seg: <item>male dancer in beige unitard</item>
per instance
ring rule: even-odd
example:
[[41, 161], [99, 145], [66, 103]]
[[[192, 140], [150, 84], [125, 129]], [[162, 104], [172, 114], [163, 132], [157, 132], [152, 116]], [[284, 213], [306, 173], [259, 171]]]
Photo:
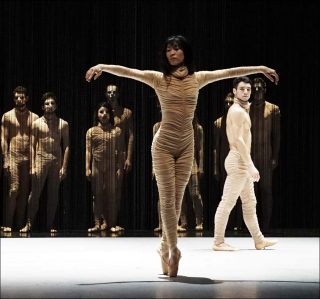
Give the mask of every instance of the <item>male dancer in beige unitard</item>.
[[[107, 85], [105, 95], [108, 103], [112, 106], [115, 126], [119, 128], [121, 132], [119, 139], [119, 152], [120, 174], [117, 178], [117, 200], [118, 206], [117, 217], [116, 221], [119, 222], [119, 216], [121, 212], [121, 204], [123, 200], [123, 196], [125, 195], [123, 188], [126, 174], [130, 172], [132, 168], [133, 144], [134, 139], [133, 130], [132, 116], [132, 112], [129, 108], [123, 107], [119, 104], [119, 97], [120, 95], [118, 86], [114, 84]], [[125, 229], [119, 225], [117, 225], [110, 228], [112, 232], [119, 232]]]
[[[227, 174], [225, 168], [225, 160], [229, 152], [229, 145], [226, 132], [226, 119], [228, 110], [233, 103], [234, 98], [234, 94], [230, 91], [224, 99], [225, 103], [223, 115], [221, 117], [214, 121], [213, 140], [214, 140], [213, 159], [214, 175], [215, 179], [219, 182], [219, 198], [221, 197], [223, 188]], [[233, 230], [242, 230], [243, 219], [242, 214], [241, 201], [237, 200], [236, 206], [231, 212], [228, 223], [227, 229], [229, 228]]]
[[15, 108], [3, 114], [1, 122], [1, 145], [4, 164], [3, 166], [5, 175], [8, 175], [9, 185], [9, 194], [5, 211], [5, 223], [3, 228], [4, 232], [11, 232], [14, 225], [18, 229], [22, 228], [26, 220], [26, 213], [27, 201], [30, 190], [31, 148], [31, 131], [32, 123], [39, 117], [27, 108], [28, 97], [26, 87], [19, 86], [14, 89], [13, 94], [15, 104]]
[[225, 167], [227, 172], [227, 176], [224, 187], [223, 194], [215, 215], [214, 239], [213, 250], [222, 251], [231, 251], [236, 250], [236, 248], [224, 242], [225, 231], [229, 215], [235, 204], [239, 196], [241, 197], [244, 221], [254, 241], [256, 249], [261, 249], [276, 244], [276, 241], [269, 240], [265, 239], [260, 230], [256, 212], [256, 198], [254, 192], [254, 183], [260, 180], [259, 172], [254, 165], [250, 156], [251, 144], [251, 124], [249, 114], [249, 100], [251, 93], [251, 80], [247, 77], [239, 77], [234, 79], [233, 84], [234, 101], [233, 105], [229, 108], [226, 121], [226, 129], [230, 150], [225, 162]]
[[210, 83], [228, 78], [257, 73], [262, 73], [271, 80], [277, 82], [278, 78], [276, 71], [264, 66], [243, 67], [212, 71], [203, 71], [195, 72], [193, 67], [192, 48], [186, 39], [180, 35], [168, 37], [164, 44], [161, 53], [162, 72], [133, 69], [117, 65], [98, 64], [90, 68], [86, 73], [86, 79], [89, 83], [92, 78], [97, 79], [104, 72], [141, 81], [154, 89], [161, 105], [162, 117], [161, 125], [152, 142], [152, 159], [159, 192], [161, 217], [163, 222], [163, 230], [161, 243], [159, 251], [163, 273], [172, 277], [177, 276], [179, 262], [181, 255], [180, 251], [177, 247], [177, 225], [180, 215], [182, 199], [191, 173], [194, 156], [194, 138], [192, 122], [197, 103], [199, 90]]
[[47, 92], [42, 97], [42, 108], [45, 114], [32, 124], [32, 190], [29, 197], [28, 206], [28, 219], [24, 228], [19, 231], [24, 234], [31, 230], [34, 218], [38, 210], [40, 196], [45, 183], [47, 180], [47, 228], [52, 233], [56, 233], [56, 228], [53, 227], [59, 196], [59, 189], [60, 183], [65, 177], [67, 173], [67, 166], [69, 158], [69, 127], [67, 122], [62, 119], [57, 117], [56, 112], [57, 107], [55, 94], [51, 92]]

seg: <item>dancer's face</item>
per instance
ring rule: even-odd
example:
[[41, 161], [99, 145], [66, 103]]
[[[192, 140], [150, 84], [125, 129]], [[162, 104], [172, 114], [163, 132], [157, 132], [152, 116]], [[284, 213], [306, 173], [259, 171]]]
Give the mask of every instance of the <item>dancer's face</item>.
[[98, 120], [101, 124], [105, 125], [110, 119], [110, 115], [106, 107], [100, 107], [98, 111], [97, 118], [98, 116]]
[[26, 108], [27, 98], [25, 94], [24, 93], [20, 93], [16, 92], [14, 95], [14, 100], [16, 108], [20, 110], [24, 110]]
[[253, 85], [253, 97], [256, 102], [260, 102], [264, 101], [266, 90], [263, 86], [261, 82], [255, 82]]
[[168, 45], [166, 51], [166, 56], [170, 65], [173, 66], [178, 66], [183, 65], [184, 61], [184, 53], [182, 49], [177, 46], [179, 45], [175, 44], [171, 44], [173, 45]]
[[45, 113], [51, 113], [55, 112], [55, 111], [57, 107], [55, 100], [53, 98], [49, 98], [45, 100], [43, 105], [43, 109]]
[[113, 85], [108, 85], [106, 91], [106, 96], [109, 102], [112, 104], [116, 102], [119, 96], [118, 90], [117, 86]]
[[240, 82], [237, 87], [238, 88], [233, 88], [233, 92], [236, 98], [243, 101], [248, 101], [250, 97], [251, 93], [251, 84], [249, 83]]

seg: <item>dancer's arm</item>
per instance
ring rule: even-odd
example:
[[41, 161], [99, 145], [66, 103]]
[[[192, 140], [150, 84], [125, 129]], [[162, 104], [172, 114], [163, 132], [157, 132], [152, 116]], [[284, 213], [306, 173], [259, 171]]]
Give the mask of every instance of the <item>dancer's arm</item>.
[[260, 177], [259, 172], [253, 163], [250, 153], [250, 149], [244, 140], [245, 136], [244, 135], [244, 131], [248, 131], [247, 130], [248, 117], [242, 108], [235, 108], [231, 107], [228, 112], [227, 128], [228, 127], [230, 128], [226, 130], [231, 133], [231, 140], [228, 133], [228, 137], [230, 148], [235, 147], [238, 152], [239, 152], [242, 159], [247, 166], [247, 170], [250, 176], [252, 177], [253, 181], [259, 181]]
[[281, 126], [280, 119], [280, 110], [278, 106], [273, 104], [272, 105], [272, 130], [271, 134], [272, 146], [272, 169], [276, 168], [278, 164], [278, 160], [280, 147], [280, 136], [281, 132], [280, 127]]
[[160, 72], [152, 71], [144, 70], [146, 71], [124, 67], [125, 66], [114, 65], [98, 64], [98, 65], [91, 67], [86, 73], [85, 77], [86, 81], [90, 82], [93, 78], [95, 80], [103, 73], [101, 72], [105, 72], [122, 77], [130, 78], [144, 83], [148, 85], [153, 88], [154, 88], [155, 84], [155, 80], [157, 76], [161, 75], [161, 73]]
[[6, 170], [8, 170], [9, 164], [9, 153], [8, 155], [9, 147], [8, 141], [9, 139], [9, 134], [8, 123], [9, 123], [5, 115], [5, 113], [2, 117], [1, 124], [1, 148], [3, 157], [3, 161], [4, 163], [3, 168]]
[[38, 135], [39, 125], [38, 126], [39, 121], [37, 120], [32, 123], [31, 138], [31, 148], [30, 146], [31, 154], [31, 164], [32, 162], [31, 173], [32, 175], [36, 175], [36, 156], [37, 146], [39, 139], [39, 133]]
[[86, 171], [86, 176], [89, 181], [91, 178], [92, 173], [91, 172], [91, 167], [92, 151], [91, 134], [92, 128], [91, 128], [87, 131], [86, 136]]
[[269, 68], [265, 66], [249, 66], [245, 67], [238, 67], [226, 69], [211, 71], [204, 71], [196, 72], [197, 79], [199, 83], [199, 89], [210, 83], [221, 80], [231, 78], [242, 76], [253, 75], [251, 74], [261, 73], [265, 75], [268, 79], [277, 84], [279, 80], [279, 77], [277, 73], [274, 69]]
[[198, 170], [200, 175], [202, 176], [204, 172], [204, 157], [203, 159], [204, 153], [204, 137], [203, 130], [202, 126], [198, 125], [198, 132], [200, 148], [199, 149], [199, 161]]
[[67, 122], [62, 120], [62, 130], [61, 134], [62, 138], [63, 159], [63, 161], [62, 166], [60, 170], [59, 175], [60, 180], [62, 180], [66, 177], [67, 173], [67, 168], [70, 154], [69, 147], [69, 127]]
[[127, 149], [127, 155], [124, 167], [125, 171], [128, 172], [131, 170], [132, 166], [132, 162], [133, 146], [134, 137], [133, 132], [132, 119], [130, 119], [129, 122], [129, 135]]

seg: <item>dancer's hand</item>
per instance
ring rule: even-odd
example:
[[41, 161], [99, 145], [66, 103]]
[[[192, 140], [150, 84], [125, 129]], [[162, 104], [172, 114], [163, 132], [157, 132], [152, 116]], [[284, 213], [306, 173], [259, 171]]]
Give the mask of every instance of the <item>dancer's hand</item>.
[[66, 169], [65, 169], [62, 167], [59, 172], [59, 178], [61, 182], [66, 176]]
[[265, 67], [265, 71], [264, 69], [263, 73], [269, 80], [273, 82], [277, 85], [279, 80], [279, 76], [275, 70], [267, 67]]
[[3, 167], [4, 175], [7, 176], [10, 174], [10, 165], [9, 167], [8, 163], [4, 163]]
[[91, 174], [91, 169], [86, 169], [86, 176], [89, 181], [91, 180], [92, 172]]
[[85, 78], [87, 82], [90, 82], [92, 78], [95, 80], [102, 74], [102, 68], [100, 64], [97, 65], [92, 67], [86, 72]]
[[131, 161], [128, 159], [127, 158], [124, 165], [124, 169], [126, 172], [127, 173], [131, 170], [132, 166]]
[[258, 182], [260, 180], [260, 176], [259, 172], [256, 168], [253, 163], [250, 163], [248, 167], [248, 171], [250, 176], [254, 182]]

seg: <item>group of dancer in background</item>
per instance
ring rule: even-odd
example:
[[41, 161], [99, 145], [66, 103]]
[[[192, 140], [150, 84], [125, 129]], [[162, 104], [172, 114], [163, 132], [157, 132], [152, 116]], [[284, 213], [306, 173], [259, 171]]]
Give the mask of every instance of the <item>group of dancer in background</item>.
[[14, 228], [18, 228], [23, 233], [30, 232], [34, 218], [38, 211], [40, 198], [45, 182], [47, 182], [47, 206], [46, 217], [47, 229], [53, 233], [57, 232], [54, 226], [54, 219], [58, 203], [60, 182], [64, 179], [67, 173], [67, 168], [69, 157], [69, 130], [68, 123], [56, 115], [57, 103], [57, 99], [54, 93], [50, 92], [43, 94], [41, 102], [42, 104], [43, 116], [40, 117], [27, 108], [28, 96], [26, 88], [19, 86], [13, 90], [13, 96], [15, 107], [2, 115], [1, 126], [1, 147], [4, 161], [3, 166], [5, 175], [8, 177], [9, 187], [8, 201], [6, 201], [5, 218], [5, 224], [2, 228], [4, 232], [11, 232]]
[[[11, 110], [3, 114], [1, 124], [1, 148], [3, 156], [3, 167], [9, 191], [7, 197], [4, 201], [4, 224], [1, 228], [3, 232], [8, 233], [17, 230], [21, 233], [29, 233], [32, 229], [35, 219], [38, 214], [42, 193], [46, 189], [46, 213], [45, 217], [46, 229], [52, 233], [57, 233], [55, 217], [59, 201], [59, 189], [61, 181], [66, 177], [70, 153], [69, 148], [69, 127], [67, 122], [57, 116], [57, 96], [51, 92], [46, 92], [42, 97], [42, 109], [45, 113], [41, 117], [27, 109], [28, 95], [25, 87], [19, 86], [13, 90], [13, 96], [15, 107]], [[106, 101], [99, 104], [94, 116], [94, 126], [87, 131], [86, 138], [86, 176], [91, 181], [94, 227], [88, 229], [89, 233], [105, 230], [109, 227], [112, 232], [118, 232], [125, 229], [118, 224], [122, 185], [124, 174], [130, 171], [132, 166], [133, 136], [131, 110], [120, 106], [118, 102], [119, 93], [117, 85], [107, 85], [106, 90]]]

